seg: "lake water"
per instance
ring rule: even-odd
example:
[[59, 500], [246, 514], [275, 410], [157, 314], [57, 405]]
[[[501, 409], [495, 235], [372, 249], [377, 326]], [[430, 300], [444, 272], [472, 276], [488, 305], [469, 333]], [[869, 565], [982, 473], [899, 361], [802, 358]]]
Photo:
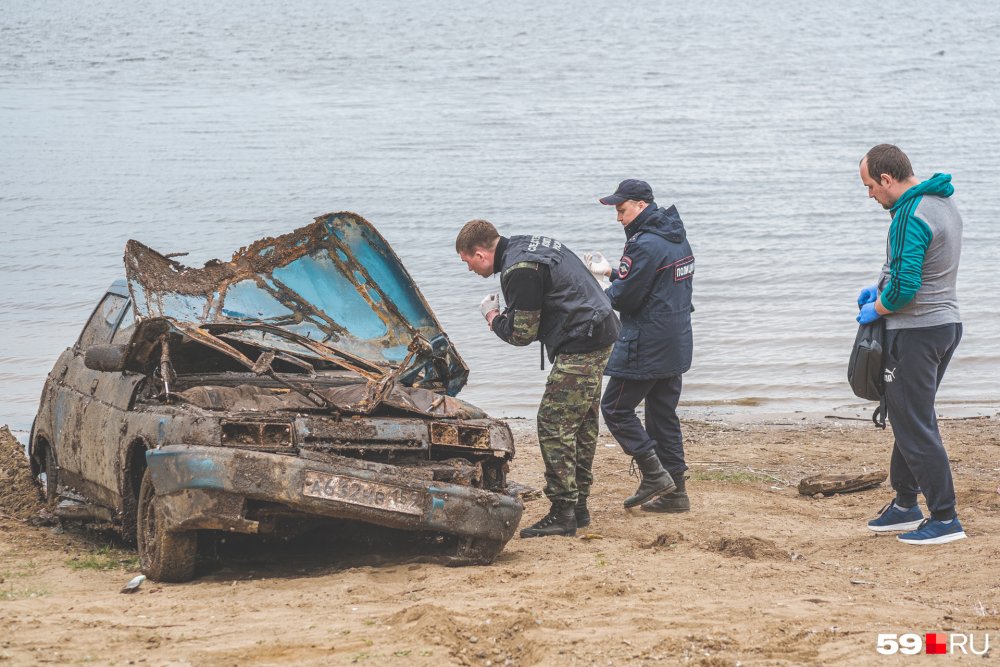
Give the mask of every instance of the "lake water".
[[498, 282], [469, 274], [454, 252], [454, 235], [468, 218], [487, 217], [506, 234], [546, 233], [580, 253], [594, 248], [617, 257], [624, 239], [612, 211], [596, 202], [626, 176], [649, 180], [660, 204], [677, 204], [697, 257], [694, 367], [685, 377], [685, 410], [849, 411], [863, 407], [846, 385], [845, 364], [854, 335], [855, 294], [878, 275], [889, 216], [867, 197], [856, 172], [859, 159], [873, 143], [895, 142], [908, 152], [919, 176], [951, 172], [966, 227], [959, 291], [966, 335], [940, 392], [941, 405], [994, 414], [1000, 401], [1000, 326], [995, 269], [1000, 211], [1000, 4], [916, 1], [904, 9], [849, 0], [824, 9], [795, 2], [628, 3], [264, 1], [195, 3], [6, 0], [0, 7], [0, 423], [29, 429], [44, 378], [60, 351], [72, 343], [99, 295], [121, 273], [124, 242], [133, 237], [163, 252], [191, 251], [184, 263], [197, 266], [261, 237], [284, 233], [327, 211], [352, 210], [371, 220], [392, 243], [473, 371], [463, 397], [498, 415], [531, 416], [547, 375], [538, 369], [538, 349], [506, 347], [485, 328], [477, 304]]

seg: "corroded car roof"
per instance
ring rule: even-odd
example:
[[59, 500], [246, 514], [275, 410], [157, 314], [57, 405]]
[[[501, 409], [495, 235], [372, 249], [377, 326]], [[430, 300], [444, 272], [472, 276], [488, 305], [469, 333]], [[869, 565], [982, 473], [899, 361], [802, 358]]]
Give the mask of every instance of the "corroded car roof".
[[303, 354], [303, 343], [319, 356], [335, 355], [359, 369], [392, 375], [402, 385], [440, 386], [453, 397], [466, 383], [468, 370], [397, 255], [370, 222], [352, 212], [340, 212], [318, 216], [313, 223], [279, 237], [261, 239], [235, 253], [230, 261], [211, 260], [200, 268], [189, 268], [132, 239], [127, 243], [125, 257], [126, 274], [136, 313], [142, 319], [166, 319], [190, 335], [214, 338], [211, 332], [226, 330], [229, 338], [241, 338], [253, 344], [268, 336], [267, 346]]

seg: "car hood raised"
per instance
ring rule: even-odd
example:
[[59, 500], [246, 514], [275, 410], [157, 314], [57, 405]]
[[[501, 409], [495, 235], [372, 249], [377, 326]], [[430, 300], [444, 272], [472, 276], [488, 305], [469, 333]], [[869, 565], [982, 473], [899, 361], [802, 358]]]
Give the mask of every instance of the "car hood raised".
[[128, 283], [136, 314], [141, 318], [163, 318], [193, 326], [256, 324], [279, 328], [312, 341], [343, 356], [364, 359], [405, 385], [438, 386], [454, 397], [467, 381], [468, 370], [414, 282], [390, 246], [367, 220], [350, 211], [320, 215], [309, 225], [279, 237], [261, 239], [235, 253], [230, 261], [211, 260], [201, 268], [189, 268], [132, 239], [128, 242], [124, 258]]

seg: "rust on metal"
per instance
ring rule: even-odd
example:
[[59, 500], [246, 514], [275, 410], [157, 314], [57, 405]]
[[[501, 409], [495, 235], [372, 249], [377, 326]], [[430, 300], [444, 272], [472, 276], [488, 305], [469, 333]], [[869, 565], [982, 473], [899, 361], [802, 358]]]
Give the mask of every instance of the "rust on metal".
[[62, 353], [46, 381], [30, 440], [32, 472], [45, 478], [52, 498], [68, 498], [59, 511], [67, 520], [113, 523], [126, 539], [138, 539], [143, 570], [154, 580], [181, 581], [194, 575], [197, 530], [276, 535], [288, 525], [355, 525], [359, 523], [452, 536], [457, 544], [452, 563], [489, 563], [514, 533], [524, 505], [505, 492], [514, 443], [509, 426], [456, 397], [469, 372], [408, 273], [383, 237], [362, 217], [345, 212], [317, 217], [313, 223], [277, 238], [263, 239], [237, 251], [229, 262], [214, 261], [192, 269], [133, 240], [126, 245], [126, 280], [112, 284], [75, 346]]

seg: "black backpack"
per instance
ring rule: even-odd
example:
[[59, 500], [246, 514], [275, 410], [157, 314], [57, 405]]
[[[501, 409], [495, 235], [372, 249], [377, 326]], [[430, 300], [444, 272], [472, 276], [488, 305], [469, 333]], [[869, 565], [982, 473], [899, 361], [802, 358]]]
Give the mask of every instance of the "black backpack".
[[873, 413], [872, 420], [875, 425], [884, 429], [886, 414], [884, 390], [884, 358], [885, 322], [884, 318], [879, 318], [872, 323], [860, 325], [849, 359], [847, 376], [854, 394], [860, 398], [876, 401], [880, 403]]

